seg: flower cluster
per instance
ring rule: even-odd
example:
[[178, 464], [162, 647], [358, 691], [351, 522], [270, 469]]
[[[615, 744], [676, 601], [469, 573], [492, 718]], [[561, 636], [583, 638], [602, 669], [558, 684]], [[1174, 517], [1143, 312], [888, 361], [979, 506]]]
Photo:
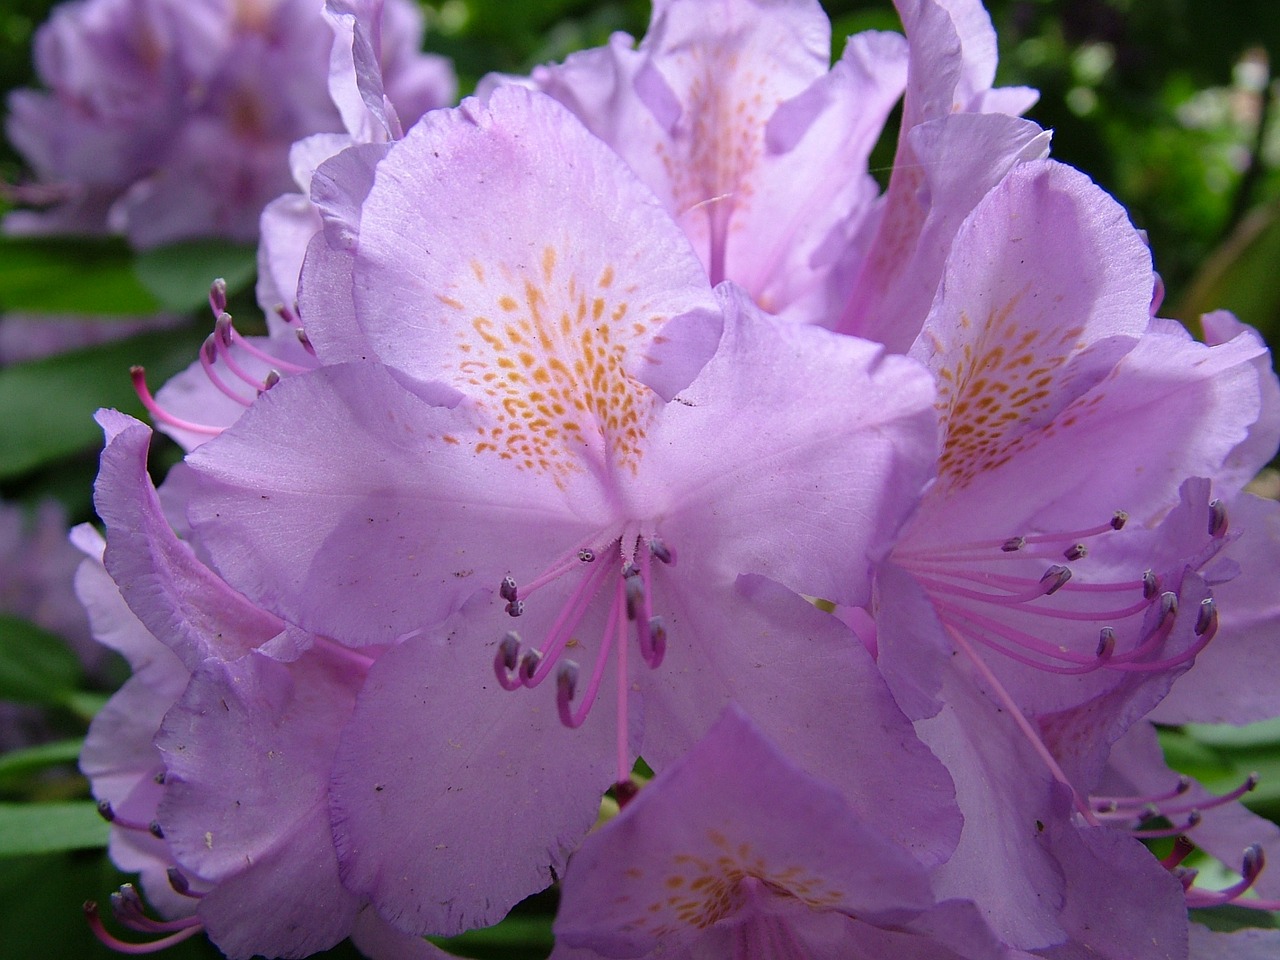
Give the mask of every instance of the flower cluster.
[[[11, 233], [120, 233], [139, 249], [194, 237], [217, 236], [250, 243], [258, 238], [258, 216], [268, 202], [291, 187], [288, 154], [292, 143], [314, 133], [342, 131], [344, 118], [327, 91], [333, 35], [319, 4], [306, 0], [77, 0], [59, 6], [37, 35], [34, 50], [37, 73], [48, 90], [20, 90], [10, 95], [7, 133], [38, 179], [17, 189], [16, 198], [37, 208], [8, 214], [4, 228]], [[454, 80], [446, 60], [418, 53], [424, 22], [409, 0], [380, 0], [360, 5], [374, 11], [383, 53], [377, 67], [386, 77], [388, 94], [407, 121], [453, 100]]]
[[[188, 453], [157, 491], [146, 474], [149, 427], [111, 410], [98, 415], [108, 438], [96, 491], [106, 545], [90, 542], [78, 586], [100, 639], [129, 657], [136, 673], [95, 722], [83, 758], [122, 866], [138, 871], [158, 921], [129, 887], [114, 904], [117, 919], [165, 944], [204, 931], [229, 957], [308, 955], [349, 936], [370, 957], [440, 956], [429, 940], [498, 922], [517, 901], [560, 880], [555, 958], [1250, 958], [1280, 947], [1275, 930], [1217, 934], [1188, 921], [1188, 906], [1280, 907], [1280, 876], [1263, 868], [1280, 832], [1237, 802], [1253, 783], [1219, 797], [1165, 768], [1151, 724], [1205, 720], [1241, 723], [1280, 715], [1270, 655], [1280, 617], [1273, 580], [1280, 549], [1280, 508], [1243, 491], [1280, 442], [1280, 390], [1261, 339], [1225, 313], [1204, 318], [1204, 342], [1159, 316], [1159, 282], [1143, 237], [1101, 188], [1048, 156], [1048, 134], [1021, 116], [1033, 93], [993, 87], [995, 36], [977, 0], [897, 0], [906, 34], [859, 33], [829, 65], [829, 25], [815, 1], [659, 0], [643, 41], [624, 36], [524, 77], [490, 76], [474, 98], [401, 126], [387, 92], [372, 5], [329, 1], [350, 36], [344, 137], [298, 148], [311, 190], [263, 220], [271, 334], [241, 336], [215, 283], [216, 330], [190, 371], [146, 402]], [[868, 153], [901, 97], [897, 160], [883, 192], [867, 170]], [[1232, 887], [1207, 890], [1183, 863], [1197, 847], [1240, 873]], [[605, 791], [622, 811], [594, 831]], [[640, 757], [657, 775], [645, 786], [632, 774]]]

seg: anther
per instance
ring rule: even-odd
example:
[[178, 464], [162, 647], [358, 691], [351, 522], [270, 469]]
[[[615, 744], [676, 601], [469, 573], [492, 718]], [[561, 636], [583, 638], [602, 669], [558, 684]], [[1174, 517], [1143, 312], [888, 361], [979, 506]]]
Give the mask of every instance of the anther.
[[508, 632], [498, 646], [493, 663], [495, 675], [499, 683], [505, 690], [512, 691], [518, 689], [521, 685], [521, 681], [512, 678], [512, 674], [516, 669], [519, 663], [520, 637], [516, 632]]
[[508, 574], [501, 582], [499, 592], [501, 598], [506, 601], [511, 602], [517, 600], [517, 585], [513, 578]]
[[668, 565], [673, 565], [675, 561], [673, 552], [666, 546], [664, 542], [655, 536], [649, 539], [649, 548], [652, 555], [661, 562]]
[[1084, 543], [1077, 543], [1064, 551], [1064, 557], [1069, 561], [1076, 561], [1088, 556], [1088, 549]]
[[169, 867], [166, 872], [167, 879], [172, 889], [180, 895], [189, 897], [193, 896], [188, 879], [177, 867]]
[[1113, 530], [1122, 530], [1129, 518], [1128, 512], [1121, 510], [1115, 511], [1111, 520], [1111, 526]]
[[164, 839], [165, 834], [161, 826], [157, 820], [151, 820], [148, 825], [148, 830], [152, 835], [158, 839]]
[[1051, 595], [1055, 593], [1071, 579], [1072, 575], [1071, 569], [1058, 563], [1049, 567], [1038, 581], [1044, 587], [1044, 595]]
[[108, 801], [104, 799], [97, 802], [97, 811], [102, 818], [109, 823], [114, 822], [116, 817], [112, 804]]
[[157, 785], [164, 785], [166, 781], [166, 772], [163, 770], [154, 775], [153, 780]]
[[580, 562], [587, 563], [595, 562], [595, 554], [593, 550], [586, 548], [578, 550], [578, 558]]
[[303, 348], [310, 354], [314, 356], [315, 352], [314, 348], [310, 341], [308, 336], [303, 328], [297, 327], [295, 333], [296, 337]]
[[269, 390], [281, 381], [281, 373], [275, 369], [270, 369], [264, 378], [262, 386], [258, 393], [263, 393]]
[[1096, 655], [1099, 660], [1108, 660], [1114, 652], [1116, 641], [1116, 635], [1114, 629], [1110, 627], [1103, 627], [1099, 633], [1099, 638]]
[[522, 683], [527, 686], [530, 685], [542, 660], [542, 656], [537, 650], [529, 649], [521, 658], [519, 664], [519, 677]]
[[514, 618], [519, 617], [524, 613], [524, 600], [512, 600], [506, 604], [504, 609], [508, 615]]
[[1218, 616], [1214, 599], [1210, 597], [1201, 601], [1194, 630], [1197, 636], [1203, 636], [1212, 628], [1216, 628]]
[[1228, 518], [1225, 505], [1221, 499], [1214, 499], [1209, 504], [1209, 516], [1208, 531], [1210, 535], [1216, 539], [1220, 539], [1226, 534], [1228, 527]]
[[1144, 573], [1142, 578], [1144, 599], [1153, 599], [1160, 591], [1162, 585], [1160, 579], [1152, 570], [1148, 569]]
[[564, 660], [556, 673], [556, 699], [567, 707], [577, 690], [577, 663], [573, 660]]
[[1241, 874], [1244, 879], [1251, 882], [1260, 875], [1265, 866], [1265, 853], [1259, 844], [1252, 844], [1245, 850], [1242, 865]]
[[628, 620], [635, 621], [642, 607], [645, 595], [644, 585], [641, 577], [638, 572], [626, 577], [624, 581], [626, 610]]
[[516, 669], [519, 660], [520, 638], [518, 633], [511, 631], [506, 633], [499, 645], [498, 656], [498, 661], [508, 672]]
[[654, 616], [649, 619], [648, 624], [649, 641], [650, 647], [648, 663], [651, 668], [657, 668], [662, 662], [667, 646], [667, 633], [664, 622], [661, 616]]
[[210, 287], [209, 298], [209, 302], [211, 310], [215, 316], [224, 313], [227, 307], [227, 287], [225, 279], [221, 278], [217, 278], [212, 283]]
[[1024, 548], [1026, 544], [1026, 538], [1022, 536], [1018, 536], [1007, 539], [1002, 545], [1000, 549], [1004, 552], [1016, 552]]
[[[1168, 619], [1176, 617], [1178, 610], [1178, 599], [1177, 594], [1167, 591], [1161, 594], [1161, 608], [1158, 620], [1158, 625], [1163, 626]], [[1196, 624], [1199, 625], [1199, 617]]]

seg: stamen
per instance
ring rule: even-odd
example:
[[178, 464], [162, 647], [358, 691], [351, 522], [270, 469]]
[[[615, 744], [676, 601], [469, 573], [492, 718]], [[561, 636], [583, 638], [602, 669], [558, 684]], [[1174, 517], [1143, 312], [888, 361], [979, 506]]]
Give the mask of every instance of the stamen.
[[661, 663], [664, 657], [667, 646], [667, 631], [662, 617], [656, 615], [648, 620], [646, 633], [648, 642], [647, 647], [642, 646], [642, 654], [648, 666], [652, 669], [656, 669]]
[[1144, 572], [1142, 579], [1143, 593], [1144, 598], [1149, 600], [1154, 598], [1162, 591], [1162, 585], [1160, 579], [1152, 570], [1149, 569]]
[[1195, 828], [1202, 820], [1202, 814], [1199, 810], [1193, 809], [1188, 814], [1185, 821], [1181, 825], [1176, 824], [1168, 828], [1156, 829], [1135, 829], [1128, 832], [1137, 839], [1158, 839], [1178, 836]]
[[135, 943], [123, 941], [108, 932], [103, 925], [99, 912], [98, 904], [94, 901], [84, 901], [83, 910], [87, 923], [97, 939], [109, 948], [118, 952], [131, 955], [139, 955], [158, 952], [192, 937], [203, 930], [203, 925], [196, 917], [186, 919], [184, 928], [167, 936], [148, 943]]
[[1188, 906], [1196, 908], [1234, 903], [1238, 905], [1260, 909], [1275, 909], [1271, 902], [1258, 900], [1240, 900], [1239, 898], [1253, 886], [1265, 866], [1265, 856], [1260, 845], [1254, 844], [1245, 849], [1241, 870], [1241, 880], [1231, 886], [1218, 891], [1189, 890], [1186, 897]]
[[210, 334], [202, 344], [198, 354], [201, 365], [207, 379], [223, 394], [237, 403], [246, 407], [251, 406], [252, 400], [241, 396], [226, 384], [215, 371], [213, 365], [217, 358], [218, 352], [215, 340], [217, 334]]
[[172, 889], [181, 896], [198, 899], [204, 895], [192, 891], [189, 881], [183, 873], [176, 867], [169, 867], [167, 870], [167, 878]]
[[505, 690], [514, 691], [522, 685], [519, 679], [512, 676], [519, 663], [520, 637], [516, 632], [508, 632], [499, 644], [494, 661], [494, 670], [499, 683]]
[[1077, 561], [1088, 556], [1088, 549], [1086, 544], [1077, 542], [1062, 553], [1068, 561]]
[[1214, 499], [1209, 504], [1209, 516], [1208, 531], [1210, 536], [1216, 539], [1222, 539], [1228, 531], [1228, 518], [1225, 505], [1221, 499]]
[[212, 313], [216, 316], [225, 312], [227, 307], [227, 288], [225, 278], [217, 278], [212, 283], [210, 287], [209, 298], [209, 303]]
[[316, 356], [316, 352], [308, 336], [302, 327], [297, 327], [295, 333], [299, 342], [306, 352], [313, 356]]
[[118, 922], [139, 932], [154, 933], [168, 933], [185, 929], [190, 926], [190, 918], [168, 921], [158, 920], [146, 914], [146, 908], [133, 883], [125, 883], [115, 892], [111, 894], [109, 900], [113, 914]]
[[1172, 849], [1168, 855], [1160, 861], [1161, 865], [1170, 870], [1178, 866], [1197, 848], [1186, 836], [1180, 836], [1176, 838]]
[[273, 366], [278, 366], [286, 372], [293, 374], [305, 372], [311, 368], [272, 355], [253, 344], [253, 342], [242, 336], [235, 330], [233, 319], [225, 310], [216, 312], [215, 331], [222, 337], [225, 347], [237, 346], [253, 357]]
[[163, 834], [159, 825], [155, 820], [145, 824], [118, 816], [110, 802], [104, 799], [97, 802], [97, 811], [102, 818], [113, 825], [124, 829], [150, 833], [158, 838], [163, 839]]
[[674, 566], [676, 562], [676, 556], [673, 550], [666, 545], [661, 539], [656, 536], [651, 536], [648, 541], [650, 554], [664, 564]]
[[1053, 565], [1040, 577], [1040, 584], [1047, 584], [1044, 595], [1051, 595], [1056, 592], [1070, 580], [1072, 576], [1070, 568], [1060, 565]]
[[178, 429], [209, 436], [217, 436], [222, 432], [222, 428], [203, 425], [174, 416], [161, 408], [155, 400], [146, 384], [145, 369], [141, 366], [130, 367], [131, 380], [139, 400], [156, 421]]

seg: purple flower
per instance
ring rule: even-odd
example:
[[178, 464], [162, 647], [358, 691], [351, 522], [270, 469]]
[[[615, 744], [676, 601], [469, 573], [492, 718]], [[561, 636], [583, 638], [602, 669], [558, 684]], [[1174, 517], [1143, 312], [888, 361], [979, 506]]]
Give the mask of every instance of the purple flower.
[[[563, 64], [536, 68], [529, 79], [490, 77], [482, 91], [502, 82], [528, 83], [560, 100], [632, 166], [689, 236], [713, 284], [727, 278], [743, 286], [763, 310], [860, 334], [874, 325], [862, 319], [869, 306], [878, 317], [881, 305], [904, 328], [912, 322], [896, 289], [929, 211], [920, 168], [945, 159], [953, 168], [929, 174], [942, 188], [932, 195], [949, 200], [927, 227], [924, 243], [931, 251], [972, 206], [1020, 153], [1040, 154], [1048, 140], [1034, 124], [1007, 116], [970, 124], [948, 137], [934, 129], [950, 114], [1020, 113], [1034, 101], [1034, 93], [1021, 89], [992, 90], [996, 40], [989, 20], [977, 0], [906, 0], [899, 4], [909, 43], [893, 33], [867, 32], [850, 37], [840, 60], [830, 65], [830, 25], [818, 3], [800, 0], [768, 5], [742, 0], [718, 4], [714, 16], [697, 0], [656, 2], [648, 32], [638, 48], [627, 34], [614, 34], [608, 46], [571, 55]], [[897, 166], [887, 195], [882, 198], [866, 164], [885, 120], [905, 88], [906, 98]], [[968, 207], [958, 207], [944, 185], [962, 155]], [[912, 264], [913, 282], [925, 286], [942, 265], [940, 255], [929, 278], [924, 263]], [[922, 320], [933, 287], [928, 287], [914, 322]]]
[[864, 820], [840, 792], [791, 761], [738, 708], [731, 706], [700, 741], [638, 793], [616, 818], [588, 837], [569, 861], [556, 928], [556, 960], [587, 960], [594, 957], [749, 958], [795, 960], [802, 958], [1005, 958], [1009, 954], [982, 922], [972, 904], [958, 899], [938, 904], [923, 866], [909, 853]]
[[[1031, 820], [1053, 824], [1055, 795], [1065, 789], [1083, 825], [1104, 821], [1090, 804], [1114, 742], [1158, 704], [1201, 652], [1213, 648], [1228, 619], [1219, 587], [1258, 561], [1266, 536], [1246, 547], [1225, 506], [1275, 447], [1276, 386], [1259, 339], [1246, 330], [1211, 345], [1194, 343], [1178, 325], [1149, 319], [1154, 278], [1145, 246], [1117, 206], [1079, 173], [1039, 160], [1016, 167], [975, 209], [958, 231], [930, 314], [910, 352], [932, 369], [939, 383], [943, 438], [938, 474], [879, 574], [875, 613], [878, 662], [921, 735], [953, 772], [967, 827], [955, 856], [939, 871], [940, 890], [974, 897], [999, 933], [1029, 950], [1075, 935], [1059, 898], [1079, 897], [1064, 846], [1070, 833], [1049, 831], [1049, 843], [1026, 843], [1020, 825]], [[1015, 866], [993, 875], [987, 864], [992, 847], [1023, 850]], [[1116, 848], [1117, 859], [1143, 856], [1133, 844]]]
[[[111, 829], [111, 857], [123, 870], [138, 871], [149, 901], [167, 920], [153, 920], [128, 886], [111, 900], [120, 923], [159, 938], [150, 949], [205, 931], [228, 957], [303, 956], [329, 947], [348, 936], [374, 958], [430, 958], [444, 955], [431, 945], [393, 930], [340, 882], [328, 813], [328, 777], [339, 735], [377, 651], [356, 655], [322, 639], [306, 636], [251, 605], [220, 582], [168, 528], [145, 472], [149, 429], [117, 413], [101, 413], [108, 440], [97, 490], [98, 506], [109, 526], [106, 553], [83, 562], [76, 583], [99, 641], [127, 656], [135, 673], [94, 720], [80, 761]], [[95, 550], [90, 529], [78, 533], [87, 550]], [[119, 945], [93, 918], [103, 941]]]
[[[494, 920], [516, 899], [545, 884], [593, 819], [600, 789], [627, 776], [637, 750], [659, 767], [687, 749], [731, 698], [811, 770], [827, 770], [864, 816], [928, 861], [946, 856], [945, 775], [928, 755], [904, 741], [895, 769], [876, 768], [863, 745], [816, 736], [837, 717], [904, 735], [908, 726], [840, 624], [778, 585], [853, 602], [866, 597], [868, 568], [913, 502], [934, 451], [928, 381], [912, 362], [813, 328], [775, 326], [731, 286], [714, 295], [682, 233], [622, 162], [548, 97], [506, 88], [488, 102], [431, 114], [384, 154], [371, 184], [357, 165], [347, 194], [335, 170], [327, 216], [346, 216], [338, 247], [313, 248], [303, 272], [303, 314], [323, 368], [282, 381], [221, 435], [188, 456], [185, 504], [191, 530], [227, 582], [290, 623], [354, 647], [395, 643], [371, 670], [334, 765], [333, 812], [345, 883], [405, 930], [451, 932]], [[895, 792], [898, 809], [868, 799], [875, 784]], [[833, 398], [826, 383], [849, 385]]]
[[[257, 237], [258, 217], [267, 202], [290, 188], [287, 154], [291, 143], [313, 133], [343, 129], [328, 89], [333, 32], [311, 0], [82, 0], [61, 6], [36, 36], [36, 72], [49, 91], [21, 90], [11, 96], [8, 134], [33, 168], [40, 183], [18, 194], [54, 203], [50, 211], [12, 213], [4, 222], [9, 232], [124, 233], [139, 248], [191, 237], [220, 236], [243, 241]], [[404, 0], [390, 0], [382, 23], [389, 94], [401, 102], [407, 120], [453, 94], [447, 71], [411, 52], [421, 34], [421, 19]]]

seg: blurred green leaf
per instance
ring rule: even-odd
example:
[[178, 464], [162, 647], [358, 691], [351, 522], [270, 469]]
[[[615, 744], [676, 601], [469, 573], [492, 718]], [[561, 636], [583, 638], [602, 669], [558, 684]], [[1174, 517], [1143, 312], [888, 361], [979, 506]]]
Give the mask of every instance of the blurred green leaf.
[[0, 311], [27, 311], [39, 313], [94, 315], [147, 315], [158, 311], [160, 303], [135, 274], [133, 253], [122, 240], [0, 237]]
[[138, 417], [146, 416], [129, 382], [130, 365], [145, 365], [151, 383], [162, 382], [194, 360], [201, 336], [195, 330], [175, 330], [148, 334], [14, 366], [0, 370], [0, 409], [6, 413], [0, 420], [0, 478], [11, 477], [100, 444], [102, 435], [92, 416], [99, 407], [114, 407]]
[[188, 312], [200, 308], [207, 300], [212, 281], [220, 277], [226, 280], [229, 295], [248, 287], [256, 277], [256, 252], [253, 246], [240, 245], [217, 239], [203, 239], [170, 245], [145, 252], [137, 257], [135, 268], [138, 279], [165, 309], [177, 312]]
[[1227, 725], [1187, 724], [1183, 729], [1187, 735], [1201, 743], [1217, 747], [1243, 749], [1263, 747], [1280, 753], [1280, 717], [1240, 727]]
[[552, 916], [517, 916], [509, 916], [495, 926], [471, 931], [452, 938], [427, 938], [438, 946], [458, 956], [486, 960], [543, 960], [553, 947], [554, 941], [551, 930]]
[[1272, 203], [1251, 213], [1227, 240], [1206, 262], [1194, 278], [1175, 314], [1181, 319], [1194, 322], [1201, 314], [1217, 309], [1229, 309], [1243, 321], [1253, 325], [1273, 343], [1280, 332], [1280, 272], [1275, 268], [1280, 262], [1280, 203]]
[[52, 766], [76, 762], [83, 744], [83, 739], [76, 738], [37, 745], [29, 748], [11, 751], [0, 756], [0, 784], [7, 784]]
[[61, 705], [75, 689], [81, 677], [81, 669], [78, 659], [61, 638], [17, 617], [0, 614], [0, 699], [48, 705]]
[[106, 846], [109, 828], [92, 800], [56, 803], [18, 804], [0, 804], [0, 857], [8, 857], [102, 847]]

